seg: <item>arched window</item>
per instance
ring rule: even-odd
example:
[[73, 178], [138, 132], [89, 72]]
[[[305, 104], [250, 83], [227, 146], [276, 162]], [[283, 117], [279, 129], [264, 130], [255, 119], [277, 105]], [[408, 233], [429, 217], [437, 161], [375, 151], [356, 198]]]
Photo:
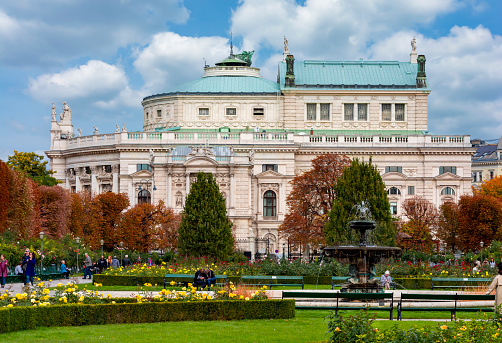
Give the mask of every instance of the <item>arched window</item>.
[[138, 204], [149, 203], [151, 203], [151, 196], [149, 191], [145, 190], [140, 190], [138, 194]]
[[442, 189], [441, 194], [442, 195], [455, 195], [455, 192], [453, 188], [449, 187], [446, 187]]
[[269, 190], [264, 193], [263, 200], [264, 200], [263, 211], [265, 217], [275, 217], [276, 215], [276, 193], [273, 191]]
[[388, 189], [387, 193], [390, 195], [401, 195], [401, 191], [396, 187], [392, 187]]

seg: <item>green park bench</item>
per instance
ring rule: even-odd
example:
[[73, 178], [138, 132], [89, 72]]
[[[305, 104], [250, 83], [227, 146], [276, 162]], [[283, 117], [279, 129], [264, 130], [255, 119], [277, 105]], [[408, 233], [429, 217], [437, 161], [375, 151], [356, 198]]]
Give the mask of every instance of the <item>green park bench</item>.
[[[446, 288], [459, 289], [463, 290], [466, 288], [476, 288], [480, 287], [482, 282], [490, 282], [493, 280], [490, 278], [431, 278], [431, 290], [434, 290], [434, 288]], [[448, 283], [446, 285], [443, 283]]]
[[282, 276], [260, 275], [241, 275], [241, 284], [248, 286], [267, 286], [271, 288], [279, 286], [285, 286], [296, 287], [301, 286], [302, 289], [304, 289], [304, 283], [303, 276]]
[[[348, 279], [348, 277], [346, 276], [332, 276], [331, 279], [331, 289], [334, 289], [334, 287], [341, 287], [341, 284], [345, 283]], [[336, 282], [338, 283], [335, 283]]]
[[[194, 279], [194, 275], [186, 274], [165, 274], [164, 279], [164, 288], [166, 288], [166, 286], [169, 282], [173, 281], [177, 283], [181, 283], [185, 285], [186, 287], [190, 283], [194, 284], [193, 283]], [[215, 275], [215, 278], [220, 281], [215, 284], [217, 286], [222, 286], [226, 285], [227, 277], [227, 275]], [[223, 281], [222, 283], [221, 281], [222, 279]]]
[[[398, 313], [398, 319], [401, 320], [403, 311], [446, 311], [451, 313], [451, 319], [454, 320], [457, 312], [493, 312], [493, 307], [476, 307], [472, 306], [468, 307], [459, 307], [459, 301], [495, 301], [495, 295], [463, 294], [427, 294], [421, 293], [417, 294], [409, 293], [402, 293], [397, 307]], [[428, 306], [409, 307], [403, 307], [404, 302], [422, 302], [427, 303]], [[439, 303], [437, 302], [444, 304], [444, 306], [429, 306], [433, 303]]]
[[[389, 319], [393, 321], [393, 310], [394, 306], [393, 299], [393, 293], [363, 293], [333, 292], [320, 292], [298, 291], [282, 291], [282, 299], [336, 299], [336, 306], [309, 306], [295, 305], [296, 309], [301, 310], [335, 310], [335, 314], [338, 315], [338, 310], [356, 310], [367, 309], [370, 311], [389, 311]], [[367, 303], [369, 301], [379, 301], [379, 306], [366, 306], [366, 304], [358, 303], [358, 305], [350, 306], [339, 306], [340, 300], [359, 301], [363, 301]], [[385, 301], [389, 301], [389, 305], [385, 306]]]

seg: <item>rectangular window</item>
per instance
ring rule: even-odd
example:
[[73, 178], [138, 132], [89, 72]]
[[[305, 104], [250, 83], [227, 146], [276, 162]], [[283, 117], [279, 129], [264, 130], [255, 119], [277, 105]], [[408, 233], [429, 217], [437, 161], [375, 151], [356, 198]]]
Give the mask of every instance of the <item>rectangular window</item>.
[[111, 165], [105, 165], [104, 168], [104, 172], [107, 173], [111, 173], [112, 170]]
[[444, 166], [439, 168], [439, 173], [440, 175], [448, 172], [456, 175], [456, 167], [452, 166]]
[[330, 105], [329, 103], [327, 104], [320, 104], [320, 120], [325, 121], [330, 120]]
[[317, 104], [307, 104], [307, 120], [310, 121], [314, 121], [316, 120], [316, 116]]
[[226, 115], [231, 116], [237, 115], [236, 114], [236, 108], [227, 108], [226, 111]]
[[88, 167], [85, 167], [85, 173], [87, 174], [91, 174], [91, 170], [90, 167], [86, 166]]
[[137, 164], [137, 171], [144, 170], [152, 171], [151, 170], [151, 166], [148, 164]]
[[157, 110], [157, 116], [158, 118], [162, 117], [162, 111], [161, 110]]
[[415, 195], [415, 187], [413, 186], [408, 186], [408, 195]]
[[402, 167], [400, 166], [387, 166], [389, 167], [385, 167], [385, 173], [392, 172], [397, 172], [402, 173]]
[[391, 121], [392, 119], [392, 105], [390, 104], [382, 104], [382, 121]]
[[477, 182], [477, 172], [474, 172], [470, 175], [472, 175], [473, 181], [473, 182]]
[[366, 121], [367, 119], [367, 104], [358, 104], [358, 121]]
[[490, 177], [490, 180], [494, 178], [494, 171], [490, 171], [489, 173]]
[[209, 114], [209, 108], [199, 108], [199, 115], [202, 116], [208, 116]]
[[404, 121], [405, 119], [405, 104], [395, 104], [395, 120], [398, 121]]
[[390, 202], [390, 209], [391, 215], [397, 215], [397, 202]]
[[276, 164], [266, 164], [262, 165], [262, 172], [264, 172], [270, 170], [275, 171], [273, 172], [278, 172], [278, 165]]
[[482, 182], [483, 180], [483, 173], [481, 172], [479, 172], [479, 182]]
[[354, 104], [344, 104], [344, 120], [347, 121], [353, 121], [354, 119]]
[[264, 115], [264, 108], [258, 107], [260, 108], [254, 108], [253, 111], [253, 115], [257, 115], [262, 116]]

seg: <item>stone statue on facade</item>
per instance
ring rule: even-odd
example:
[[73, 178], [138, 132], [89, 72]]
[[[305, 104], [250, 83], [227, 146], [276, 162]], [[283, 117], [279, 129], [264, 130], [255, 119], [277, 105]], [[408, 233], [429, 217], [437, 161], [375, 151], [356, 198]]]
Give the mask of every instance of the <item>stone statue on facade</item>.
[[81, 128], [79, 128], [77, 129], [78, 135], [78, 137], [81, 137], [82, 133], [82, 132]]
[[55, 105], [56, 104], [52, 103], [52, 121], [56, 121], [57, 114], [56, 110]]
[[116, 128], [115, 133], [120, 133], [120, 128], [118, 124], [116, 124]]
[[254, 149], [251, 149], [248, 154], [249, 160], [251, 162], [255, 161], [254, 160], [254, 156], [255, 152]]
[[98, 129], [95, 125], [94, 128], [93, 136], [94, 135], [98, 135], [99, 133]]
[[122, 128], [122, 132], [127, 132], [126, 124], [124, 123]]
[[416, 52], [416, 39], [414, 36], [413, 39], [411, 41], [412, 52]]
[[284, 50], [285, 52], [289, 52], [288, 43], [288, 41], [286, 37], [284, 35]]
[[151, 164], [153, 163], [155, 158], [154, 151], [151, 149], [149, 149], [149, 163]]
[[66, 120], [64, 119], [70, 120], [71, 118], [71, 109], [67, 103], [66, 101], [61, 101], [63, 104], [63, 111], [60, 116], [61, 121], [62, 120]]

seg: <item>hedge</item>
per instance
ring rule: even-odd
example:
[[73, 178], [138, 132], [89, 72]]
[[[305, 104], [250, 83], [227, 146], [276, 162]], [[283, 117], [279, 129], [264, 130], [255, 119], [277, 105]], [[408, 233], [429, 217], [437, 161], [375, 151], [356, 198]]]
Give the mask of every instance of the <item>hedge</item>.
[[4, 308], [0, 308], [0, 333], [34, 329], [38, 327], [78, 326], [89, 325], [120, 324], [174, 321], [240, 320], [245, 319], [287, 319], [295, 317], [295, 302], [292, 298], [288, 300], [256, 300], [246, 301], [242, 300], [190, 302], [156, 302], [101, 304], [76, 304]]

